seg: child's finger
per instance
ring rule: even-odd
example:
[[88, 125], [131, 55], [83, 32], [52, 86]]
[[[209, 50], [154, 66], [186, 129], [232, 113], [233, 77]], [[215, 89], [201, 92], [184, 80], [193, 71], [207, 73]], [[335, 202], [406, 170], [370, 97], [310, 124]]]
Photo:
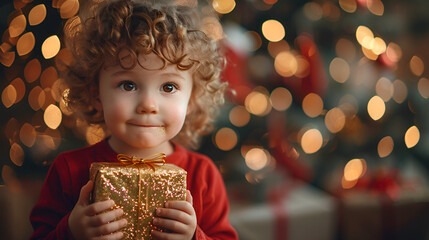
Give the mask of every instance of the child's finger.
[[191, 203], [192, 206], [193, 204], [193, 198], [190, 191], [188, 189], [186, 195], [186, 201], [190, 203]]
[[192, 204], [187, 201], [170, 201], [165, 204], [165, 208], [175, 209], [178, 210], [183, 211], [189, 214], [190, 215], [194, 214], [194, 212], [195, 212], [193, 207]]
[[93, 181], [89, 180], [87, 184], [82, 187], [80, 193], [79, 198], [77, 202], [77, 204], [86, 205], [90, 204], [89, 203], [90, 193], [92, 192], [93, 186]]
[[87, 216], [91, 216], [95, 215], [100, 212], [107, 210], [113, 207], [115, 204], [113, 200], [106, 200], [104, 201], [96, 202], [91, 204], [86, 208], [85, 213]]
[[99, 227], [91, 229], [92, 233], [91, 235], [94, 236], [98, 236], [111, 234], [117, 231], [126, 226], [127, 222], [125, 219], [121, 219], [121, 220], [116, 221], [105, 224]]
[[180, 222], [174, 220], [163, 218], [154, 218], [153, 223], [156, 226], [165, 229], [169, 230], [175, 233], [186, 233], [187, 229], [187, 225], [184, 224]]
[[120, 217], [124, 214], [123, 210], [119, 208], [120, 209], [115, 209], [111, 211], [106, 212], [101, 214], [95, 215], [90, 218], [88, 224], [91, 226], [98, 226], [111, 222]]
[[192, 222], [192, 216], [183, 211], [169, 208], [158, 208], [156, 212], [156, 216], [158, 217], [171, 219], [173, 220], [187, 224]]

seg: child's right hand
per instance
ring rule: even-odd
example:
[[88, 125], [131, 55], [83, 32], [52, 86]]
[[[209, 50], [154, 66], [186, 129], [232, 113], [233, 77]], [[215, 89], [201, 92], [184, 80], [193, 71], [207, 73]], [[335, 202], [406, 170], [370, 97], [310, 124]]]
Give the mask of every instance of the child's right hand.
[[123, 215], [123, 209], [116, 209], [103, 213], [97, 214], [110, 208], [115, 205], [113, 200], [102, 201], [91, 204], [89, 202], [90, 194], [93, 188], [93, 181], [90, 180], [86, 185], [82, 187], [79, 198], [69, 217], [68, 222], [69, 227], [74, 239], [79, 240], [94, 239], [92, 240], [100, 239], [104, 239], [108, 240], [112, 239], [121, 239], [123, 236], [123, 232], [117, 231], [126, 226], [127, 222], [125, 219], [114, 220]]

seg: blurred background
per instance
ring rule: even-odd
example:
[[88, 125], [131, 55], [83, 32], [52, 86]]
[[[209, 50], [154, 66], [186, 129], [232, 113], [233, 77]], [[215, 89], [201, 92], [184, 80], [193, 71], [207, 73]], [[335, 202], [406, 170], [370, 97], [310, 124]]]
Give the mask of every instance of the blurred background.
[[[219, 42], [228, 62], [222, 78], [230, 87], [212, 134], [204, 137], [199, 151], [211, 157], [219, 168], [224, 178], [231, 204], [230, 218], [241, 239], [346, 239], [429, 239], [429, 110], [429, 79], [426, 65], [429, 61], [429, 2], [425, 0], [241, 0], [185, 1], [179, 3], [199, 7], [204, 15], [202, 20], [204, 31]], [[0, 89], [1, 95], [0, 112], [0, 169], [0, 239], [27, 239], [32, 231], [28, 218], [29, 212], [38, 198], [41, 185], [51, 163], [60, 152], [95, 143], [106, 137], [101, 129], [74, 119], [60, 97], [66, 89], [58, 73], [57, 62], [70, 60], [62, 41], [62, 27], [67, 19], [77, 14], [87, 4], [82, 0], [5, 0], [0, 3]]]

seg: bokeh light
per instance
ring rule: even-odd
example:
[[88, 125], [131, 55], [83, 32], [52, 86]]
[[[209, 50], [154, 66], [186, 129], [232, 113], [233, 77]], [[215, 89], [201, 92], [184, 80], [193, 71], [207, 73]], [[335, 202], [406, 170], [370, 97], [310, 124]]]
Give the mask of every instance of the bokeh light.
[[362, 159], [352, 159], [345, 165], [344, 170], [344, 179], [347, 181], [352, 181], [356, 180], [362, 176], [364, 172], [364, 168]]
[[246, 125], [250, 120], [250, 115], [246, 108], [242, 106], [234, 106], [236, 107], [232, 108], [229, 114], [229, 118], [231, 123], [236, 126], [238, 127], [242, 127]]
[[422, 97], [426, 99], [429, 98], [429, 79], [425, 78], [420, 78], [418, 82], [418, 91]]
[[21, 14], [17, 16], [10, 22], [9, 27], [9, 34], [11, 38], [17, 37], [23, 33], [26, 27], [27, 23], [25, 16], [22, 14]]
[[232, 149], [236, 146], [238, 139], [236, 132], [230, 128], [225, 128], [222, 128], [217, 131], [215, 137], [215, 143], [218, 148], [224, 151], [228, 151]]
[[309, 94], [305, 96], [302, 102], [302, 108], [305, 114], [310, 117], [313, 118], [318, 116], [322, 113], [323, 109], [323, 102], [322, 98], [318, 95], [314, 93], [309, 93]]
[[382, 16], [384, 12], [384, 5], [381, 0], [366, 0], [368, 10], [375, 15], [380, 16]]
[[[406, 99], [408, 94], [408, 90], [406, 84], [402, 81], [398, 79], [393, 82], [393, 90], [394, 88], [393, 97], [394, 101], [400, 104], [401, 103], [403, 103]], [[428, 87], [429, 89], [429, 86]]]
[[357, 4], [355, 0], [339, 0], [339, 4], [342, 10], [344, 10], [346, 12], [351, 13], [355, 12], [357, 8]]
[[340, 38], [342, 39], [339, 39], [335, 47], [335, 51], [338, 57], [349, 60], [353, 60], [355, 58], [356, 54], [356, 48], [352, 41], [349, 41], [351, 40], [344, 38]]
[[283, 39], [283, 40], [276, 42], [269, 42], [268, 45], [268, 51], [270, 55], [274, 58], [280, 53], [283, 52], [288, 52], [290, 49], [290, 47], [288, 43]]
[[8, 85], [4, 90], [3, 88], [2, 94], [1, 96], [3, 105], [7, 108], [11, 107], [16, 101], [17, 97], [17, 92], [14, 86], [12, 85]]
[[394, 142], [392, 137], [390, 136], [386, 136], [380, 140], [377, 146], [377, 149], [379, 157], [382, 158], [389, 156], [392, 152], [394, 148]]
[[14, 164], [18, 166], [22, 166], [22, 165], [24, 161], [24, 152], [22, 148], [19, 144], [15, 143], [13, 143], [10, 149], [9, 154], [11, 160]]
[[245, 107], [247, 111], [255, 115], [260, 116], [264, 116], [268, 114], [271, 110], [271, 104], [269, 104], [269, 98], [264, 94], [260, 92], [254, 91], [253, 90], [245, 99]]
[[24, 69], [24, 76], [25, 80], [29, 83], [31, 83], [37, 80], [39, 77], [41, 73], [41, 65], [38, 59], [33, 59], [27, 63]]
[[202, 28], [204, 32], [205, 33], [211, 38], [215, 40], [219, 40], [224, 38], [225, 36], [222, 26], [218, 19], [217, 19], [213, 17], [204, 17], [203, 20], [203, 26]]
[[345, 114], [343, 112], [340, 108], [333, 108], [326, 113], [325, 120], [325, 124], [328, 130], [333, 133], [336, 133], [340, 131], [344, 128], [346, 120]]
[[306, 131], [305, 132], [301, 138], [301, 146], [304, 152], [308, 154], [311, 154], [317, 152], [322, 146], [323, 142], [323, 138], [321, 132], [317, 129], [310, 129]]
[[270, 20], [265, 21], [262, 25], [262, 32], [265, 38], [270, 41], [273, 42], [277, 42], [281, 40], [285, 37], [285, 30], [283, 26], [279, 21], [270, 19], [272, 20]]
[[34, 144], [36, 140], [36, 131], [34, 127], [30, 124], [28, 123], [24, 123], [20, 130], [19, 137], [20, 135], [20, 139], [23, 144], [28, 147], [32, 147]]
[[55, 82], [58, 78], [58, 73], [55, 67], [51, 66], [51, 67], [46, 68], [42, 73], [40, 77], [40, 84], [43, 89], [51, 88]]
[[33, 50], [35, 43], [35, 38], [32, 32], [27, 32], [20, 37], [17, 42], [16, 49], [19, 56], [21, 56], [25, 55], [29, 53]]
[[374, 36], [373, 32], [367, 27], [362, 25], [358, 27], [356, 31], [356, 38], [360, 45], [365, 48], [368, 49], [372, 49], [373, 47], [374, 41]]
[[412, 126], [406, 131], [404, 139], [406, 144], [407, 148], [411, 148], [415, 146], [419, 142], [420, 138], [420, 133], [419, 129], [415, 126]]
[[39, 86], [35, 86], [29, 93], [28, 97], [28, 101], [31, 108], [35, 111], [39, 110], [44, 104], [46, 98], [45, 93], [41, 87]]
[[47, 12], [46, 8], [44, 4], [40, 4], [35, 6], [34, 6], [29, 13], [28, 18], [29, 24], [32, 26], [37, 25], [44, 21]]
[[415, 75], [417, 76], [421, 76], [423, 74], [424, 70], [424, 64], [421, 58], [417, 56], [413, 56], [411, 59], [409, 64], [411, 72]]
[[257, 32], [253, 31], [249, 31], [245, 33], [246, 37], [252, 39], [252, 43], [253, 43], [249, 50], [250, 51], [254, 51], [258, 50], [261, 46], [262, 44], [262, 40], [260, 36]]
[[303, 10], [304, 14], [307, 18], [311, 20], [316, 21], [321, 19], [323, 15], [323, 11], [321, 5], [315, 2], [309, 2], [304, 5]]
[[232, 12], [236, 5], [236, 2], [233, 0], [214, 0], [212, 3], [212, 5], [215, 11], [221, 14], [226, 14]]
[[388, 59], [395, 63], [399, 61], [401, 59], [402, 55], [402, 50], [398, 44], [391, 42], [390, 42], [387, 47], [386, 52], [386, 56], [387, 54]]
[[20, 78], [18, 77], [12, 81], [10, 85], [11, 85], [15, 88], [16, 92], [16, 98], [14, 103], [17, 103], [22, 100], [25, 94], [25, 89], [26, 89], [24, 81]]
[[298, 63], [294, 55], [290, 52], [286, 51], [287, 52], [280, 52], [275, 58], [274, 65], [276, 72], [280, 75], [284, 77], [290, 77], [294, 75], [297, 71], [298, 69]]
[[342, 83], [346, 82], [350, 75], [350, 67], [349, 65], [344, 59], [340, 58], [334, 58], [331, 62], [329, 68], [329, 72], [332, 78], [336, 81], [340, 83]]
[[44, 119], [45, 123], [49, 128], [54, 129], [58, 128], [62, 120], [62, 114], [60, 109], [55, 105], [51, 104], [46, 109], [44, 113]]
[[268, 164], [269, 158], [268, 154], [262, 149], [260, 148], [252, 148], [246, 153], [245, 158], [245, 162], [247, 166], [251, 169], [255, 171], [257, 171], [263, 168]]
[[373, 96], [369, 101], [367, 106], [367, 110], [370, 117], [374, 120], [378, 120], [385, 114], [385, 110], [386, 110], [385, 104], [382, 98], [378, 96]]
[[106, 136], [106, 134], [102, 127], [95, 125], [92, 124], [86, 128], [85, 135], [86, 140], [88, 143], [89, 144], [94, 144], [99, 142], [103, 140]]
[[49, 59], [55, 57], [58, 53], [61, 47], [60, 41], [58, 37], [59, 36], [54, 35], [49, 37], [43, 42], [41, 49], [42, 53], [42, 54], [45, 59]]
[[64, 2], [63, 0], [60, 9], [60, 14], [61, 18], [66, 19], [73, 17], [78, 12], [79, 8], [79, 1], [77, 0], [65, 0]]
[[394, 87], [391, 81], [388, 79], [384, 77], [382, 77], [377, 81], [376, 85], [375, 90], [376, 88], [376, 94], [382, 98], [384, 102], [388, 102], [393, 96], [394, 92]]
[[283, 111], [287, 110], [290, 106], [292, 102], [292, 95], [288, 89], [282, 87], [278, 87], [271, 92], [270, 99], [272, 107], [278, 111]]

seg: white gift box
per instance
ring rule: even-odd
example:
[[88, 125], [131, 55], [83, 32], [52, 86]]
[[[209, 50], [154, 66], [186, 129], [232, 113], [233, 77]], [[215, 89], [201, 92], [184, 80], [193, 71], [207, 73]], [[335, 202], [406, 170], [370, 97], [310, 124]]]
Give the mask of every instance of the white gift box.
[[[289, 190], [287, 195], [277, 203], [281, 205], [278, 209], [270, 203], [264, 203], [256, 205], [247, 205], [243, 206], [238, 203], [231, 202], [230, 220], [232, 225], [236, 229], [241, 240], [276, 240], [280, 239], [289, 240], [331, 240], [336, 238], [338, 224], [337, 205], [335, 199], [326, 193], [307, 184], [303, 183]], [[285, 215], [286, 221], [276, 222], [279, 214]], [[276, 212], [280, 210], [286, 211], [282, 213]], [[285, 223], [285, 226], [280, 225]]]

